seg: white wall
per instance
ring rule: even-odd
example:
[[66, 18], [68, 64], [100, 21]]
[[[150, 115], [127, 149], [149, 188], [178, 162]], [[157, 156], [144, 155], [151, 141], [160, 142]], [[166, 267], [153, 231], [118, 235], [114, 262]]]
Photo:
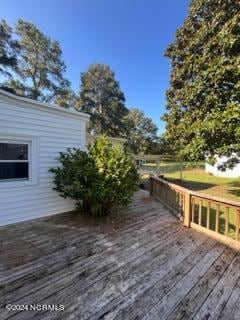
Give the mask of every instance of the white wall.
[[60, 109], [31, 102], [27, 102], [23, 99], [20, 100], [12, 98], [11, 95], [6, 96], [0, 92], [0, 137], [15, 135], [13, 136], [34, 138], [35, 148], [33, 155], [37, 160], [34, 169], [37, 178], [29, 184], [23, 185], [17, 181], [11, 185], [5, 181], [0, 181], [0, 225], [3, 225], [44, 216], [67, 211], [74, 209], [74, 202], [60, 197], [57, 192], [53, 191], [52, 174], [48, 173], [49, 168], [59, 165], [55, 159], [59, 154], [60, 150], [65, 152], [66, 148], [79, 147], [85, 150], [85, 125], [88, 120], [88, 116], [77, 112]]
[[205, 163], [205, 170], [207, 173], [211, 173], [215, 176], [223, 177], [236, 178], [240, 177], [240, 164], [236, 165], [233, 169], [226, 169], [226, 171], [222, 171], [218, 169], [218, 166], [222, 163], [226, 161], [228, 159], [225, 157], [221, 157], [223, 158], [218, 158], [217, 163], [216, 161], [215, 165], [211, 165], [207, 163]]

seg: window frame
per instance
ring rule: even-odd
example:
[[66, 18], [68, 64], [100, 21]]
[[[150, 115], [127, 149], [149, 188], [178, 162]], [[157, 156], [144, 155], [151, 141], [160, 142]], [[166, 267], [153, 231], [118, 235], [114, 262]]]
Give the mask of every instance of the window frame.
[[2, 143], [11, 144], [15, 144], [19, 145], [23, 144], [28, 146], [28, 160], [16, 160], [18, 159], [12, 160], [1, 160], [0, 158], [0, 164], [3, 163], [28, 163], [28, 177], [26, 178], [18, 178], [4, 179], [0, 179], [0, 183], [4, 182], [19, 181], [27, 181], [31, 180], [32, 173], [31, 166], [32, 161], [31, 160], [32, 156], [31, 147], [31, 141], [9, 140], [1, 139], [0, 137], [0, 144]]
[[23, 162], [28, 162], [28, 178], [24, 178], [8, 179], [0, 180], [0, 189], [4, 189], [9, 188], [36, 185], [38, 184], [38, 136], [16, 135], [2, 135], [0, 132], [0, 143], [24, 144], [28, 144], [28, 160], [0, 160], [0, 162], [10, 163]]

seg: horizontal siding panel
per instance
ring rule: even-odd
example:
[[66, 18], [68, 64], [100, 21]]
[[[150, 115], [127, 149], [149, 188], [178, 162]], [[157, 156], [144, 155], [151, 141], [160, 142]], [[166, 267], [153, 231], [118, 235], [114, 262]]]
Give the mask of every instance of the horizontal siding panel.
[[60, 150], [67, 150], [69, 148], [75, 148], [79, 146], [79, 140], [78, 142], [67, 145], [67, 143], [63, 143], [59, 144], [57, 142], [55, 145], [52, 143], [44, 144], [46, 143], [40, 143], [40, 145], [39, 147], [41, 151], [46, 152], [56, 152], [54, 153], [58, 154]]
[[[33, 189], [36, 193], [35, 188], [44, 187], [54, 186], [53, 185], [53, 175], [50, 173], [47, 175], [40, 174], [38, 178], [38, 183], [35, 185], [26, 185], [23, 192], [29, 192], [29, 190]], [[11, 187], [11, 190], [8, 188], [1, 187], [0, 191], [1, 195], [2, 195], [5, 191], [7, 193], [12, 192], [15, 190], [17, 191], [15, 192], [20, 192], [21, 190], [16, 183], [16, 187]], [[5, 182], [0, 182], [0, 186], [3, 184], [3, 186]], [[0, 195], [0, 199], [1, 197]], [[22, 189], [23, 191], [23, 188]]]
[[50, 159], [48, 160], [52, 160], [55, 161], [57, 156], [58, 158], [60, 154], [60, 152], [66, 152], [67, 150], [67, 148], [65, 147], [58, 147], [60, 148], [54, 147], [56, 148], [48, 147], [39, 147], [39, 150], [42, 156], [46, 156], [46, 158]]
[[[50, 193], [50, 197], [52, 200], [53, 196], [51, 194], [53, 190], [52, 186], [47, 188], [42, 188], [38, 190], [38, 193], [34, 192], [27, 192], [27, 194], [16, 192], [17, 193], [11, 195], [14, 196], [14, 204], [16, 204], [18, 202], [25, 202], [29, 200], [29, 201], [38, 200], [39, 198], [44, 199], [48, 198]], [[1, 206], [3, 205], [3, 206], [9, 203], [9, 200], [5, 196], [1, 197], [0, 196]], [[61, 199], [57, 192], [56, 193], [56, 197], [58, 200]]]
[[[49, 169], [52, 168], [56, 168], [56, 166], [48, 166], [46, 167], [39, 167], [39, 171], [40, 177], [45, 177], [47, 173], [47, 176], [49, 176]], [[53, 175], [54, 174], [50, 173], [52, 178], [53, 180]]]
[[[46, 130], [37, 130], [36, 128], [34, 129], [24, 128], [20, 126], [19, 127], [15, 127], [14, 124], [9, 124], [7, 125], [3, 122], [2, 122], [0, 118], [0, 131], [3, 132], [5, 133], [3, 134], [12, 134], [12, 133], [21, 135], [22, 134], [27, 135], [31, 135], [36, 136], [34, 135], [41, 137], [43, 133], [45, 136], [47, 131], [49, 139], [58, 138], [60, 138], [64, 136], [62, 135], [66, 135], [65, 133], [61, 133], [60, 131], [53, 132], [49, 132], [45, 129]], [[79, 137], [80, 139], [81, 145], [80, 143], [80, 147], [84, 141], [83, 137], [84, 133], [81, 131], [80, 130], [78, 134], [70, 132], [70, 128], [69, 131], [67, 134], [68, 135], [70, 139], [75, 139]]]
[[[49, 191], [52, 191], [53, 185], [52, 183], [43, 183], [35, 186], [31, 186], [25, 187], [21, 190], [20, 188], [16, 188], [11, 190], [11, 196], [15, 198], [14, 199], [19, 196], [19, 197], [27, 195], [27, 196], [31, 197], [32, 194], [38, 194], [38, 192], [41, 193], [45, 193]], [[9, 194], [9, 190], [1, 189], [0, 196], [0, 201], [4, 199], [6, 199], [6, 195]]]
[[45, 197], [43, 194], [41, 198], [40, 197], [33, 199], [32, 200], [30, 196], [28, 200], [18, 201], [17, 201], [13, 203], [1, 204], [1, 208], [2, 212], [4, 212], [8, 213], [8, 211], [13, 213], [21, 211], [21, 210], [26, 208], [26, 202], [29, 201], [27, 205], [28, 210], [36, 210], [36, 211], [42, 208], [53, 206], [57, 208], [61, 209], [61, 205], [66, 203], [67, 201], [73, 208], [74, 206], [74, 201], [72, 201], [68, 199], [64, 199], [57, 195], [53, 197], [45, 194]]
[[44, 178], [48, 178], [51, 179], [51, 182], [53, 178], [53, 174], [49, 172], [46, 173], [46, 170], [45, 172], [41, 172], [39, 179], [40, 177], [40, 179]]
[[52, 164], [46, 164], [48, 165], [41, 164], [41, 166], [39, 166], [39, 173], [41, 176], [41, 173], [45, 173], [47, 171], [52, 168], [56, 168], [61, 166], [60, 165], [59, 163], [56, 163]]
[[71, 134], [74, 135], [79, 135], [77, 134], [81, 133], [81, 128], [71, 128], [71, 126], [61, 126], [58, 124], [57, 124], [54, 126], [50, 126], [44, 125], [46, 126], [34, 125], [32, 122], [31, 124], [26, 122], [19, 122], [17, 118], [9, 120], [7, 118], [6, 120], [4, 116], [2, 117], [1, 118], [1, 131], [4, 127], [8, 127], [10, 126], [13, 128], [19, 128], [24, 129], [24, 127], [27, 127], [29, 131], [30, 129], [37, 132], [46, 132], [46, 130], [50, 133], [63, 133], [68, 134], [69, 131], [71, 131]]
[[[73, 139], [71, 136], [67, 135], [67, 137], [59, 136], [49, 136], [49, 135], [47, 136], [43, 134], [41, 136], [41, 143], [46, 143], [54, 141], [55, 143], [64, 143], [68, 144], [72, 143]], [[80, 137], [82, 141], [84, 138], [84, 128], [80, 128], [82, 129], [78, 132], [81, 132], [81, 137]], [[54, 140], [53, 139], [54, 137]]]
[[46, 161], [40, 162], [39, 168], [48, 168], [55, 167], [60, 165], [59, 161], [55, 160], [57, 161]]
[[[14, 115], [14, 117], [16, 117], [19, 123], [31, 124], [32, 123], [36, 124], [36, 126], [49, 126], [56, 125], [56, 121], [51, 121], [51, 119], [49, 119], [49, 114], [44, 117], [40, 116], [36, 119], [32, 118], [29, 117], [24, 115], [23, 111], [18, 113], [11, 113], [10, 109], [8, 115], [6, 112], [3, 116], [2, 119], [4, 119], [7, 121], [12, 121]], [[63, 117], [57, 121], [58, 126], [61, 127], [65, 127], [69, 125], [71, 125], [71, 127], [77, 130], [81, 124], [80, 118], [78, 122], [69, 121], [69, 119], [64, 119]]]
[[[60, 210], [59, 209], [54, 207], [52, 208], [49, 207], [48, 210], [44, 209], [42, 210], [44, 211], [34, 211], [26, 212], [26, 211], [21, 214], [19, 214], [13, 218], [8, 218], [8, 220], [7, 224], [17, 223], [18, 222], [30, 220], [53, 215], [65, 212], [70, 212], [75, 210], [68, 206], [62, 206]], [[5, 225], [7, 223], [1, 224], [1, 220], [0, 222], [0, 226]]]
[[81, 112], [75, 114], [69, 113], [64, 112], [64, 113], [61, 112], [62, 108], [59, 108], [59, 112], [56, 111], [58, 110], [51, 110], [43, 108], [26, 108], [25, 105], [16, 105], [11, 103], [7, 103], [0, 101], [0, 108], [4, 108], [5, 112], [4, 113], [8, 114], [9, 109], [12, 113], [20, 113], [24, 112], [25, 115], [26, 113], [26, 118], [31, 117], [33, 117], [33, 119], [37, 119], [39, 117], [48, 117], [46, 118], [51, 120], [49, 121], [59, 121], [66, 118], [72, 121], [72, 122], [76, 122], [79, 120], [83, 120], [83, 118], [81, 114]]
[[46, 156], [40, 155], [38, 159], [39, 159], [39, 163], [41, 164], [50, 163], [54, 163], [58, 162], [54, 156], [54, 158], [44, 155]]
[[52, 140], [48, 141], [50, 142], [44, 142], [40, 141], [40, 146], [41, 150], [57, 150], [55, 151], [59, 152], [59, 148], [65, 149], [70, 148], [76, 148], [76, 144], [80, 143], [79, 142], [79, 140], [76, 140], [75, 143], [72, 139], [71, 142], [72, 143], [64, 142], [57, 143]]

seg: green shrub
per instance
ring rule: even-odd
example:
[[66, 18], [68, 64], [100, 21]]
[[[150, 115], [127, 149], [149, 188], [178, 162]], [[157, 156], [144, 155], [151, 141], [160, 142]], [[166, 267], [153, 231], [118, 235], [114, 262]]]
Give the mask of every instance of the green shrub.
[[65, 152], [61, 152], [58, 159], [61, 164], [61, 167], [49, 169], [54, 175], [54, 190], [58, 191], [62, 197], [75, 199], [77, 208], [82, 208], [93, 215], [103, 215], [109, 212], [113, 205], [127, 205], [130, 201], [137, 188], [138, 174], [135, 166], [130, 156], [126, 153], [122, 147], [113, 147], [110, 141], [104, 135], [96, 140], [92, 147], [90, 147], [89, 153], [76, 149], [69, 149]]

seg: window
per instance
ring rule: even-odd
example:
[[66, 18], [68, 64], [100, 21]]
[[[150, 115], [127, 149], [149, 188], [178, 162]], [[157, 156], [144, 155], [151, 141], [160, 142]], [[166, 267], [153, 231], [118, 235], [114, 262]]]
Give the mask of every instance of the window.
[[4, 141], [0, 140], [0, 181], [17, 180], [21, 179], [30, 180], [30, 159], [29, 161], [30, 153], [30, 143], [21, 141], [20, 142], [14, 141]]
[[19, 188], [31, 186], [38, 185], [39, 181], [38, 159], [39, 157], [39, 135], [21, 135], [13, 133], [7, 135], [0, 132], [0, 193], [2, 189], [7, 190], [5, 189]]

